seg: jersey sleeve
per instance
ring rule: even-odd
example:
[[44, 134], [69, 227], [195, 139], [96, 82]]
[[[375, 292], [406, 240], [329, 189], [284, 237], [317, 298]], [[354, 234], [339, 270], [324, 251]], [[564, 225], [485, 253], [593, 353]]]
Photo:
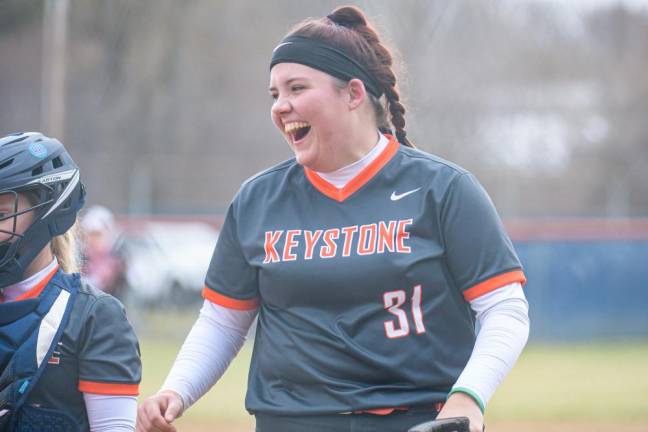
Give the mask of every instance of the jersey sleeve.
[[470, 301], [496, 289], [514, 282], [524, 283], [526, 280], [518, 257], [489, 196], [471, 173], [463, 173], [454, 180], [450, 187], [441, 209], [441, 221], [448, 267], [456, 285], [461, 291], [466, 300]]
[[111, 296], [105, 295], [99, 297], [89, 309], [79, 344], [79, 379], [78, 390], [84, 393], [92, 393], [108, 395], [120, 395], [137, 396], [139, 392], [139, 385], [141, 378], [141, 361], [138, 341], [133, 329], [127, 319], [123, 307], [119, 301]]
[[258, 285], [257, 270], [249, 263], [244, 254], [237, 231], [236, 208], [236, 200], [229, 206], [207, 273], [203, 294], [204, 298], [218, 305], [237, 310], [254, 310], [258, 305]]

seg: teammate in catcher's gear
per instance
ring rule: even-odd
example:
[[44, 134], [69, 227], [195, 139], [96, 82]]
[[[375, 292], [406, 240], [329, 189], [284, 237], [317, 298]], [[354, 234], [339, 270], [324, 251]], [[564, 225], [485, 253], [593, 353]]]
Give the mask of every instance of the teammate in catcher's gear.
[[115, 299], [96, 290], [81, 280], [75, 269], [72, 233], [77, 214], [84, 204], [85, 193], [76, 164], [58, 140], [32, 132], [9, 135], [0, 139], [0, 340], [0, 430], [25, 432], [51, 430], [66, 432], [89, 431], [92, 426], [134, 428], [137, 391], [141, 370], [137, 340], [124, 315], [123, 307]]
[[[161, 392], [144, 402], [137, 419], [141, 430], [173, 431], [172, 420], [210, 388], [238, 350], [253, 318], [259, 315], [245, 407], [256, 416], [257, 432], [272, 432], [372, 430], [402, 432], [426, 419], [467, 416], [474, 432], [482, 431], [484, 405], [523, 347], [528, 332], [526, 303], [521, 285], [525, 280], [521, 265], [489, 197], [473, 175], [450, 162], [413, 148], [405, 132], [404, 108], [400, 102], [390, 54], [358, 8], [342, 6], [326, 17], [302, 22], [274, 49], [270, 65], [271, 117], [296, 157], [246, 180], [229, 207], [206, 279], [205, 304]], [[483, 330], [475, 336], [475, 319]]]

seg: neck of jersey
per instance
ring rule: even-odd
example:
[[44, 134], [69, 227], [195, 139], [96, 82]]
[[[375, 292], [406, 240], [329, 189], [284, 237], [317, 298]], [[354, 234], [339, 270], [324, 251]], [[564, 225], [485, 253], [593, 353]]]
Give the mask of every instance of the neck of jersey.
[[342, 189], [366, 167], [372, 163], [382, 152], [387, 147], [389, 140], [381, 133], [379, 133], [377, 143], [367, 154], [357, 161], [339, 169], [328, 173], [316, 172], [320, 177], [337, 188]]
[[5, 287], [2, 291], [2, 301], [4, 302], [13, 301], [23, 294], [29, 291], [36, 286], [51, 274], [59, 265], [57, 259], [55, 258], [45, 267], [35, 274], [24, 280], [15, 284]]

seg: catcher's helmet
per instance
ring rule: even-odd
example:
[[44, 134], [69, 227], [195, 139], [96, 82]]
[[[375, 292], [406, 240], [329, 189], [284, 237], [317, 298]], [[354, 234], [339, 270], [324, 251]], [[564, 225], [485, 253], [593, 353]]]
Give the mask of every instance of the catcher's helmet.
[[[23, 279], [25, 270], [42, 249], [49, 243], [53, 236], [62, 235], [74, 224], [78, 212], [84, 204], [85, 190], [80, 181], [78, 168], [60, 141], [35, 132], [28, 132], [9, 135], [0, 139], [0, 195], [13, 197], [13, 211], [0, 213], [0, 221], [13, 219], [13, 229], [0, 229], [0, 233], [6, 238], [0, 242], [0, 289]], [[33, 221], [23, 233], [16, 232], [16, 217], [26, 212], [33, 212]], [[18, 194], [24, 194], [29, 197], [30, 205], [24, 209], [18, 209]]]

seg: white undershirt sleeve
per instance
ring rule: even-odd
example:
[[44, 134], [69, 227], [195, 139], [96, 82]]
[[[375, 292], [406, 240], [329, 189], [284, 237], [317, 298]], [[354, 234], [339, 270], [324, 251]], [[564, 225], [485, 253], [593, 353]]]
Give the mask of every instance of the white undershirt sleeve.
[[473, 396], [480, 405], [482, 410], [511, 369], [522, 351], [528, 339], [529, 330], [528, 304], [520, 283], [514, 283], [494, 290], [469, 302], [475, 314], [480, 328], [471, 356], [466, 366], [453, 387], [452, 391], [463, 391]]
[[244, 343], [249, 329], [257, 313], [257, 310], [247, 311], [236, 310], [217, 305], [209, 301], [205, 300], [199, 316], [183, 344], [175, 361], [163, 385], [161, 390], [173, 390], [181, 396], [185, 410], [193, 404], [212, 387], [223, 374]]
[[130, 432], [135, 431], [137, 407], [137, 398], [134, 396], [118, 396], [89, 393], [83, 393], [84, 400], [88, 417], [91, 432]]

